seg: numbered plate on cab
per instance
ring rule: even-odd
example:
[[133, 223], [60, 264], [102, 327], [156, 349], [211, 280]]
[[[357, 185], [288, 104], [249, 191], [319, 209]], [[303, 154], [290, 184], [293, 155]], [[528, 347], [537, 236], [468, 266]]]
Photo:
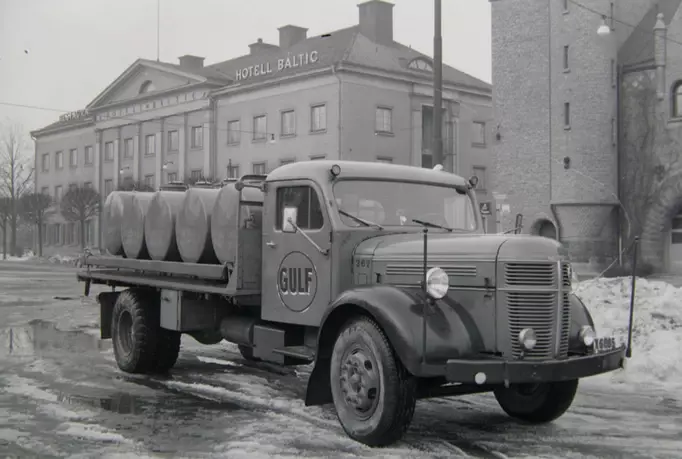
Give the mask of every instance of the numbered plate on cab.
[[596, 353], [606, 353], [614, 350], [626, 344], [626, 338], [622, 336], [604, 336], [602, 337], [598, 337], [595, 339], [594, 346]]

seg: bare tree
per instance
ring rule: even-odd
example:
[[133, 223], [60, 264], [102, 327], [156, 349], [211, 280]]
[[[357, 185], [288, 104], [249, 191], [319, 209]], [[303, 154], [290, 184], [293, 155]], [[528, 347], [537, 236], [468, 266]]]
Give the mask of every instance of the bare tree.
[[2, 127], [0, 134], [0, 195], [10, 198], [9, 226], [10, 232], [10, 250], [13, 255], [21, 255], [16, 253], [17, 245], [17, 228], [19, 217], [18, 207], [21, 196], [31, 191], [34, 169], [32, 165], [32, 157], [27, 151], [28, 146], [25, 139], [23, 128], [19, 124], [7, 122]]
[[12, 203], [9, 197], [0, 197], [0, 229], [2, 232], [2, 241], [3, 259], [7, 259], [7, 230], [9, 226], [9, 222], [11, 214], [12, 208]]
[[621, 171], [622, 201], [628, 217], [627, 239], [631, 240], [635, 236], [641, 234], [648, 209], [653, 205], [659, 194], [663, 182], [672, 170], [676, 169], [682, 159], [682, 140], [676, 130], [667, 129], [666, 115], [657, 99], [655, 82], [652, 76], [642, 72], [625, 85], [623, 101], [623, 134], [621, 138], [621, 153], [624, 165]]
[[81, 249], [85, 249], [86, 243], [86, 222], [91, 218], [97, 216], [100, 210], [100, 196], [98, 192], [92, 188], [86, 187], [76, 187], [67, 191], [63, 197], [60, 204], [61, 213], [65, 220], [79, 224], [80, 232], [80, 243]]
[[35, 226], [37, 230], [38, 240], [38, 256], [42, 256], [43, 242], [43, 226], [47, 218], [52, 212], [51, 208], [53, 203], [50, 196], [40, 193], [30, 193], [22, 196], [20, 200], [20, 213], [23, 218]]

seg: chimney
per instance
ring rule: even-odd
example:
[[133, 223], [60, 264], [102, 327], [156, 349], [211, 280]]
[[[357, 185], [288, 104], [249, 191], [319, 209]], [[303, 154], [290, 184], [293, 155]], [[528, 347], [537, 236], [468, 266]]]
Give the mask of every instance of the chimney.
[[257, 42], [249, 45], [251, 55], [259, 54], [263, 52], [271, 51], [279, 49], [278, 46], [266, 43], [263, 42], [262, 38], [258, 38]]
[[394, 4], [379, 0], [370, 0], [358, 5], [359, 11], [359, 27], [360, 33], [374, 42], [383, 45], [393, 45], [393, 15], [392, 15]]
[[184, 55], [179, 58], [179, 63], [180, 67], [186, 70], [198, 70], [204, 68], [204, 57], [202, 57], [191, 55]]
[[307, 28], [304, 28], [292, 25], [286, 25], [278, 29], [279, 33], [279, 48], [285, 49], [290, 47], [298, 43], [307, 39]]

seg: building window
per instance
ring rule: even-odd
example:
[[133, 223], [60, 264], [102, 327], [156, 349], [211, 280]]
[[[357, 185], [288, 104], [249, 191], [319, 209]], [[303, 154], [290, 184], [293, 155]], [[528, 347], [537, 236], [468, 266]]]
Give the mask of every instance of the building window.
[[86, 146], [84, 149], [84, 161], [86, 165], [91, 165], [93, 162], [93, 147], [91, 146]]
[[281, 113], [281, 136], [291, 136], [295, 135], [295, 128], [296, 130], [295, 121], [295, 112], [292, 110], [288, 110]]
[[393, 163], [393, 158], [389, 157], [386, 157], [378, 156], [376, 160], [377, 162], [386, 163]]
[[56, 187], [55, 185], [55, 202], [59, 203], [61, 201], [63, 194], [63, 189], [61, 185], [57, 185]]
[[565, 128], [569, 129], [571, 124], [570, 115], [570, 103], [565, 101], [564, 106], [564, 114], [563, 112], [564, 118], [564, 124]]
[[308, 186], [295, 186], [291, 187], [281, 187], [277, 189], [277, 216], [275, 224], [276, 229], [282, 230], [283, 208], [292, 206], [297, 208], [296, 225], [303, 230], [311, 230], [322, 229], [324, 222], [323, 214], [317, 194], [314, 189]]
[[70, 183], [68, 187], [68, 190], [71, 191], [78, 189], [78, 184], [76, 183]]
[[486, 126], [485, 122], [481, 122], [475, 121], [473, 124], [473, 139], [472, 143], [476, 145], [486, 145]]
[[171, 173], [168, 173], [167, 176], [167, 183], [171, 183], [177, 181], [177, 173], [175, 172]]
[[239, 165], [229, 165], [227, 168], [227, 178], [239, 178]]
[[318, 132], [325, 131], [327, 127], [326, 112], [326, 105], [322, 104], [321, 105], [311, 106], [311, 132]]
[[432, 72], [433, 70], [431, 63], [426, 60], [422, 58], [418, 58], [413, 60], [408, 64], [408, 68], [415, 70], [418, 70]]
[[478, 178], [478, 183], [476, 187], [477, 190], [486, 190], [486, 168], [482, 166], [474, 166], [472, 169], [472, 174]]
[[71, 149], [69, 153], [69, 158], [70, 166], [75, 168], [78, 164], [78, 150], [76, 149]]
[[563, 65], [564, 71], [568, 71], [569, 69], [569, 46], [565, 44], [563, 52]]
[[92, 182], [88, 182], [90, 181], [84, 183], [84, 188], [87, 189], [92, 189]]
[[57, 151], [55, 154], [55, 158], [56, 169], [62, 169], [63, 167], [63, 152], [61, 151]]
[[105, 161], [110, 162], [114, 160], [114, 146], [113, 142], [106, 142], [105, 145]]
[[375, 115], [375, 132], [384, 133], [392, 133], [392, 109], [383, 107], [377, 107]]
[[134, 157], [134, 142], [133, 138], [126, 138], [124, 141], [124, 147], [123, 156], [128, 159]]
[[49, 196], [49, 187], [42, 187], [41, 190], [41, 194], [48, 196]]
[[229, 121], [227, 125], [228, 135], [227, 141], [228, 145], [236, 145], [240, 143], [241, 133], [240, 120], [233, 120]]
[[311, 157], [310, 155], [310, 160], [322, 160], [326, 159], [326, 155], [312, 155]]
[[75, 231], [75, 224], [72, 222], [70, 222], [66, 224], [65, 238], [65, 243], [66, 245], [70, 245], [74, 243], [75, 239], [74, 235]]
[[200, 169], [195, 169], [190, 172], [190, 180], [195, 181], [193, 182], [199, 181], [202, 177], [202, 170]]
[[252, 169], [252, 173], [256, 175], [266, 175], [266, 164], [265, 162], [262, 162], [258, 163], [253, 163]]
[[42, 155], [42, 171], [46, 172], [49, 171], [49, 167], [50, 161], [49, 153], [46, 153]]
[[267, 136], [267, 120], [266, 115], [261, 115], [253, 117], [253, 140], [265, 140]]
[[672, 98], [672, 117], [679, 118], [677, 117], [682, 117], [682, 80], [675, 83], [673, 87]]
[[150, 134], [145, 137], [145, 155], [150, 156], [155, 155], [156, 145], [156, 137], [154, 134]]
[[144, 176], [144, 184], [149, 187], [153, 189], [155, 188], [155, 177], [153, 174], [149, 174]]
[[283, 165], [295, 163], [295, 160], [293, 159], [284, 159], [280, 161], [280, 166], [284, 166]]
[[203, 148], [203, 126], [195, 126], [191, 128], [191, 148]]
[[145, 80], [141, 85], [139, 90], [139, 94], [142, 94], [154, 91], [155, 87], [152, 81], [148, 80]]
[[104, 181], [104, 185], [105, 197], [109, 195], [114, 189], [113, 184], [113, 179], [107, 179]]
[[179, 149], [179, 133], [177, 130], [173, 130], [168, 132], [168, 151], [178, 151]]

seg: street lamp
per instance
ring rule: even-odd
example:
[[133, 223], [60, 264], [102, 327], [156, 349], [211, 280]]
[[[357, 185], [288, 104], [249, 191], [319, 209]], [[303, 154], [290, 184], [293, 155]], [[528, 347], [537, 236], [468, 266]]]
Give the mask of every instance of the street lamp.
[[608, 24], [607, 23], [607, 17], [604, 15], [602, 15], [602, 23], [597, 30], [597, 34], [600, 36], [606, 36], [610, 34], [611, 30]]

